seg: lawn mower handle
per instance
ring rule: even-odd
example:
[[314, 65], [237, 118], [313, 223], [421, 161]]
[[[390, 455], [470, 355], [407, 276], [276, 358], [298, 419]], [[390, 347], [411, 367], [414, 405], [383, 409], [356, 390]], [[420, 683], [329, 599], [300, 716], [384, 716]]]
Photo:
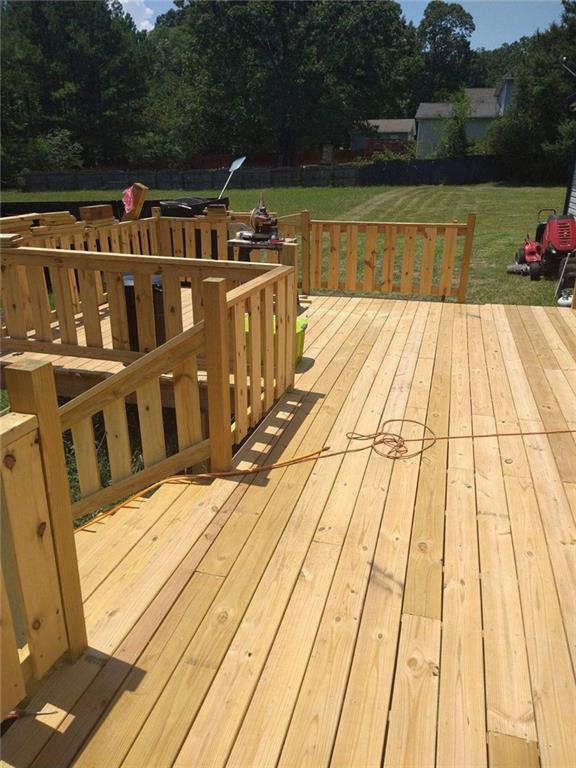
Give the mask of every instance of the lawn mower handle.
[[551, 212], [555, 215], [557, 214], [557, 210], [554, 208], [543, 208], [538, 211], [538, 220], [542, 219], [541, 218], [541, 213], [544, 212]]

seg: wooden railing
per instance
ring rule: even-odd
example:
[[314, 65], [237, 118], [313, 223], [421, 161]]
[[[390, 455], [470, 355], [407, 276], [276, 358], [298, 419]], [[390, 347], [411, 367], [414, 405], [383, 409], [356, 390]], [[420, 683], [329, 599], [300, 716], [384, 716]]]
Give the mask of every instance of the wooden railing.
[[[4, 349], [120, 361], [131, 365], [60, 408], [61, 426], [74, 463], [79, 486], [73, 512], [77, 517], [172, 473], [210, 458], [212, 466], [223, 468], [230, 464], [233, 443], [239, 443], [293, 382], [296, 297], [293, 267], [185, 259], [69, 251], [19, 246], [3, 250], [5, 330]], [[138, 353], [133, 350], [123, 278], [128, 270], [134, 276]], [[171, 443], [165, 431], [163, 405], [175, 408], [176, 440]], [[152, 282], [154, 273], [162, 277], [161, 307], [163, 318], [159, 328]], [[96, 277], [102, 277], [108, 305], [98, 305]], [[192, 308], [187, 319], [183, 313], [182, 291], [192, 291]], [[51, 280], [55, 310], [50, 310], [46, 268]], [[79, 286], [79, 312], [75, 312], [73, 285]], [[22, 275], [28, 280], [29, 295], [22, 290]]]
[[13, 411], [0, 417], [0, 435], [2, 442], [0, 472], [2, 483], [2, 613], [1, 624], [2, 644], [1, 715], [2, 720], [35, 686], [64, 654], [74, 660], [87, 645], [64, 455], [60, 436], [54, 378], [51, 366], [43, 361], [21, 361], [5, 371], [5, 385], [8, 389]]
[[[61, 433], [67, 437], [67, 444], [73, 447], [72, 454], [78, 480], [80, 497], [72, 506], [73, 517], [81, 516], [185, 468], [195, 465], [210, 457], [210, 447], [202, 423], [199, 389], [197, 355], [204, 350], [206, 342], [204, 323], [200, 322], [119, 372], [59, 408]], [[169, 383], [177, 430], [175, 446], [167, 445], [163, 408], [162, 379], [167, 374], [172, 374]]]
[[[2, 291], [5, 331], [2, 343], [5, 350], [30, 351], [130, 363], [193, 323], [203, 319], [203, 297], [202, 280], [213, 275], [228, 279], [231, 287], [242, 284], [273, 269], [273, 265], [247, 264], [232, 264], [228, 262], [90, 252], [21, 246], [2, 248]], [[181, 281], [188, 281], [191, 300], [184, 306]], [[124, 277], [129, 274], [134, 277], [131, 297], [127, 294]], [[161, 276], [162, 290], [154, 288], [153, 275]]]
[[[239, 442], [294, 382], [294, 271], [288, 267], [278, 267], [246, 284], [227, 291], [227, 279], [211, 277], [203, 280], [206, 318], [60, 408], [61, 431], [70, 434], [82, 498], [73, 504], [73, 514], [77, 517], [183, 469], [209, 459], [213, 470], [229, 469], [233, 444]], [[176, 445], [170, 445], [163, 412], [165, 404], [173, 408], [176, 427]], [[109, 477], [103, 473], [98, 448], [108, 458]], [[141, 456], [140, 466], [134, 464], [134, 454]], [[127, 406], [131, 408], [129, 425]]]
[[469, 214], [466, 224], [452, 223], [432, 223], [356, 222], [312, 220], [310, 230], [310, 290], [322, 289], [374, 293], [451, 297], [461, 302], [465, 301], [475, 222], [475, 214]]
[[[302, 212], [278, 217], [281, 235], [297, 239], [296, 273], [298, 287], [305, 295], [315, 290], [341, 290], [371, 293], [434, 296], [465, 302], [476, 215], [470, 214], [465, 223], [416, 223], [312, 220], [307, 210]], [[26, 230], [17, 228], [18, 221], [28, 217], [18, 217], [13, 227], [24, 235], [26, 244], [55, 248], [117, 253], [225, 260], [238, 258], [238, 251], [227, 247], [230, 228], [237, 223], [249, 223], [250, 213], [228, 212], [209, 208], [207, 215], [194, 218], [165, 217], [155, 208], [153, 217], [129, 222], [70, 222], [69, 213], [45, 214], [55, 219], [38, 219], [45, 224]], [[264, 262], [269, 260], [271, 252], [263, 252], [254, 258]], [[99, 303], [105, 302], [104, 291], [97, 279]], [[6, 232], [12, 218], [0, 227]]]

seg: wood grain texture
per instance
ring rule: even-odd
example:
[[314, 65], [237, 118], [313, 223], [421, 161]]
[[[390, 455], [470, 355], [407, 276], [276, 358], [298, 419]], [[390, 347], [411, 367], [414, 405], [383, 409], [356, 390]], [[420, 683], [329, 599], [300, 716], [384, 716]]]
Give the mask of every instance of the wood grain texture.
[[435, 766], [435, 752], [441, 629], [440, 620], [403, 614], [392, 703], [389, 722], [384, 767], [389, 768], [400, 766], [418, 766], [422, 768]]
[[26, 696], [26, 688], [19, 655], [11, 609], [5, 583], [4, 574], [2, 570], [1, 575], [1, 596], [0, 633], [2, 656], [2, 675], [0, 681], [0, 717], [4, 720], [8, 715]]
[[14, 465], [4, 461], [0, 467], [7, 516], [9, 520], [10, 535], [14, 549], [19, 583], [23, 601], [22, 609], [26, 622], [26, 633], [31, 655], [34, 677], [39, 681], [68, 648], [53, 539], [53, 535], [43, 477], [43, 470], [37, 436], [34, 432], [3, 448], [3, 457], [10, 454]]
[[[371, 434], [384, 419], [413, 418], [463, 439], [440, 442], [421, 456], [396, 462], [366, 451], [291, 466], [238, 480], [215, 480], [194, 502], [177, 486], [167, 485], [141, 507], [124, 510], [92, 530], [80, 548], [87, 589], [86, 611], [92, 646], [113, 655], [102, 668], [83, 660], [75, 674], [47, 680], [44, 701], [59, 701], [57, 716], [19, 721], [6, 736], [14, 764], [99, 766], [105, 750], [111, 766], [314, 766], [512, 766], [573, 768], [576, 740], [571, 714], [576, 708], [571, 639], [574, 616], [572, 546], [576, 483], [561, 477], [559, 447], [544, 436], [520, 436], [520, 429], [540, 429], [550, 414], [572, 424], [575, 322], [543, 308], [518, 309], [517, 318], [529, 334], [529, 345], [516, 327], [515, 310], [497, 307], [322, 296], [304, 302], [309, 319], [304, 355], [314, 363], [296, 370], [295, 383], [249, 438], [233, 464], [285, 460], [323, 447], [346, 448], [349, 429]], [[273, 355], [277, 291], [273, 280], [251, 297], [234, 288], [235, 306], [250, 314], [246, 364], [250, 387], [247, 407], [253, 408], [252, 367], [262, 365], [261, 398], [265, 400], [266, 336]], [[118, 391], [133, 385], [130, 370], [139, 360], [118, 376]], [[252, 320], [259, 313], [260, 343], [252, 350]], [[496, 429], [514, 436], [486, 439], [477, 435]], [[86, 418], [85, 404], [62, 412]], [[398, 225], [398, 238], [411, 226], [424, 238], [425, 227]], [[405, 424], [403, 434], [417, 437], [422, 428]], [[363, 239], [366, 222], [357, 225]]]

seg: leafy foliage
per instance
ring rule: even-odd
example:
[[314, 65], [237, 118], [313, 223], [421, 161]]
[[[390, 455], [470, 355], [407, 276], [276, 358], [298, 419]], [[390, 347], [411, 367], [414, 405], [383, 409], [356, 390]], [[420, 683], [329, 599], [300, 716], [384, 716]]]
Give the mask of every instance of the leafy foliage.
[[[420, 100], [449, 99], [466, 86], [497, 86], [504, 72], [514, 71], [516, 96], [514, 111], [495, 125], [486, 147], [507, 157], [513, 169], [547, 160], [552, 171], [566, 155], [566, 113], [561, 101], [575, 88], [559, 65], [559, 57], [576, 49], [576, 2], [564, 0], [564, 20], [549, 30], [492, 51], [470, 51], [473, 17], [457, 3], [431, 0], [417, 29], [405, 20], [395, 0], [312, 0], [308, 2], [261, 0], [175, 0], [173, 9], [159, 18], [151, 33], [139, 32], [118, 0], [60, 0], [56, 2], [1, 1], [2, 70], [1, 111], [3, 180], [14, 180], [23, 168], [60, 169], [87, 166], [180, 167], [194, 164], [199, 156], [225, 154], [274, 155], [278, 163], [292, 164], [301, 152], [328, 144], [347, 147], [351, 131], [373, 118], [412, 117]], [[465, 148], [462, 120], [464, 106], [458, 100], [443, 143], [443, 153], [458, 154]]]
[[31, 139], [64, 129], [82, 146], [84, 159], [87, 165], [123, 162], [131, 138], [141, 126], [141, 103], [148, 87], [142, 73], [146, 71], [145, 34], [137, 32], [130, 16], [124, 14], [120, 2], [81, 2], [77, 0], [66, 0], [62, 2], [5, 2], [1, 8], [2, 48], [2, 113], [3, 157], [10, 171], [11, 158], [26, 158]]
[[44, 136], [40, 136], [30, 142], [27, 155], [30, 163], [36, 170], [66, 170], [82, 167], [82, 158], [83, 150], [81, 145], [73, 140], [71, 132], [63, 128], [54, 130]]
[[564, 13], [561, 25], [554, 24], [546, 31], [535, 35], [524, 42], [525, 54], [518, 60], [515, 72], [515, 100], [511, 112], [493, 124], [490, 129], [487, 142], [489, 150], [503, 157], [508, 166], [509, 174], [519, 178], [527, 178], [536, 176], [542, 180], [561, 178], [567, 171], [574, 148], [574, 119], [568, 119], [566, 104], [576, 88], [576, 82], [559, 64], [563, 56], [576, 50], [576, 3], [564, 0]]
[[432, 0], [427, 6], [418, 28], [418, 36], [422, 51], [424, 68], [423, 77], [423, 96], [425, 101], [443, 100], [461, 88], [466, 81], [469, 73], [472, 55], [470, 47], [470, 38], [475, 29], [473, 18], [459, 3], [447, 3], [442, 0]]
[[466, 155], [470, 146], [466, 131], [466, 124], [470, 115], [470, 100], [463, 89], [451, 99], [451, 115], [445, 122], [444, 128], [437, 149], [437, 157], [462, 157]]

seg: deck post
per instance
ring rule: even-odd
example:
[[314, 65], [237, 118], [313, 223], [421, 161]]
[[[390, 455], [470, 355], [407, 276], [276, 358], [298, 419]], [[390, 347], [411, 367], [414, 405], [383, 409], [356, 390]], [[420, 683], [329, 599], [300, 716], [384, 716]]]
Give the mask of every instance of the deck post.
[[40, 360], [21, 360], [7, 367], [4, 373], [11, 409], [18, 412], [37, 415], [40, 446], [57, 566], [65, 622], [68, 638], [68, 647], [71, 660], [75, 660], [87, 646], [87, 638], [76, 549], [74, 539], [73, 520], [57, 399], [54, 374], [51, 363]]
[[310, 294], [311, 277], [310, 272], [310, 230], [311, 232], [310, 211], [304, 210], [301, 215], [301, 255], [302, 259], [301, 268], [302, 272], [301, 277], [302, 292], [305, 296]]
[[229, 345], [228, 312], [226, 296], [226, 280], [222, 278], [208, 278], [203, 280], [205, 332], [206, 336], [206, 361], [211, 472], [229, 471], [232, 461], [232, 447], [229, 366]]
[[476, 213], [469, 213], [467, 219], [466, 232], [460, 274], [458, 293], [458, 302], [465, 303], [466, 299], [468, 279], [475, 225], [476, 219]]

